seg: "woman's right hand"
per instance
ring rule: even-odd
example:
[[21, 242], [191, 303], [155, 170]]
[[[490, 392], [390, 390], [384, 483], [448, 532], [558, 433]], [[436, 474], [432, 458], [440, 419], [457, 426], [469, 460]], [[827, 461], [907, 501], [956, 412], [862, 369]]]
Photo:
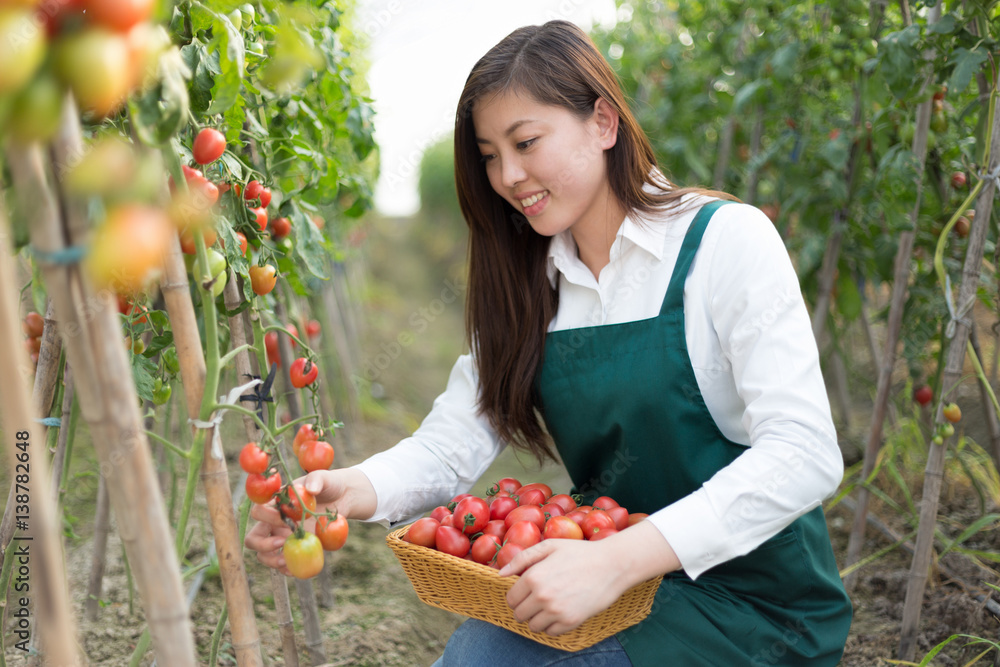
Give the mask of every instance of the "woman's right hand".
[[[334, 510], [350, 519], [368, 519], [374, 514], [377, 502], [374, 490], [366, 475], [357, 470], [346, 468], [340, 469], [315, 471], [293, 481], [301, 485], [317, 499], [317, 513], [323, 513], [327, 508]], [[282, 549], [286, 540], [292, 531], [282, 519], [274, 499], [265, 504], [253, 504], [250, 515], [257, 522], [246, 535], [244, 543], [246, 547], [257, 552], [258, 560], [266, 566], [277, 569], [287, 576], [292, 576], [285, 566]], [[305, 529], [312, 530], [315, 520], [311, 517], [305, 520]]]

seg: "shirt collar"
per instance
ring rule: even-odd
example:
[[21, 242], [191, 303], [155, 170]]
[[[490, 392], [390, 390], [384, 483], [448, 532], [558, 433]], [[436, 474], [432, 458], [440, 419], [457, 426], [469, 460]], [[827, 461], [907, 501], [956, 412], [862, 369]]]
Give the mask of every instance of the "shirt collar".
[[[611, 249], [612, 262], [622, 255], [628, 247], [635, 246], [647, 252], [658, 260], [662, 259], [665, 241], [666, 225], [655, 216], [640, 220], [635, 218], [630, 214], [625, 217], [617, 232], [616, 237]], [[583, 265], [577, 254], [577, 247], [570, 230], [567, 229], [552, 237], [549, 247], [547, 262], [547, 274], [552, 287], [556, 288], [558, 284], [558, 273], [574, 272], [582, 269], [589, 272]]]

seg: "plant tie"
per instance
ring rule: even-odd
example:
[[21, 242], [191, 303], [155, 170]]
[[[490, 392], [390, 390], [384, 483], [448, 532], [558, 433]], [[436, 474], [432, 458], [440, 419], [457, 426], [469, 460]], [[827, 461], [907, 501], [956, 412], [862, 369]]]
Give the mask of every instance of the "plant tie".
[[[214, 429], [211, 447], [211, 456], [220, 461], [224, 456], [219, 426], [221, 425], [224, 415], [228, 409], [224, 407], [219, 407], [213, 414], [212, 418], [208, 421], [192, 418], [188, 418], [188, 423], [199, 429]], [[220, 406], [235, 405], [240, 398], [242, 392], [261, 383], [261, 379], [254, 379], [249, 382], [234, 388], [225, 396], [218, 397]]]

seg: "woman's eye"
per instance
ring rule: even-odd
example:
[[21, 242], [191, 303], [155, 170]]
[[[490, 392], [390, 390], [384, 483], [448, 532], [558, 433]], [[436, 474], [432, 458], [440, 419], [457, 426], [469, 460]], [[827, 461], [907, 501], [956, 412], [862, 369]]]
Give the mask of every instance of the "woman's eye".
[[481, 155], [481, 162], [485, 164], [486, 163], [490, 162], [495, 156], [492, 154]]
[[533, 138], [517, 143], [516, 146], [518, 150], [524, 150], [530, 147], [537, 139]]

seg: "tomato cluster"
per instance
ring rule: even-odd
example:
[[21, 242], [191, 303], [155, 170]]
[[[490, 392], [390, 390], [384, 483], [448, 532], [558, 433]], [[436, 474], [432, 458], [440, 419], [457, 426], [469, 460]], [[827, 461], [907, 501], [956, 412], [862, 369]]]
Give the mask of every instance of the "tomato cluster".
[[22, 328], [27, 337], [25, 340], [25, 346], [29, 354], [33, 366], [37, 366], [41, 343], [41, 338], [44, 331], [44, 319], [39, 313], [32, 311], [27, 314], [22, 322]]
[[99, 119], [118, 110], [128, 94], [156, 72], [159, 55], [170, 46], [170, 39], [165, 30], [149, 21], [155, 4], [152, 0], [67, 0], [63, 2], [41, 2], [37, 0], [21, 0], [0, 6], [0, 82], [0, 99], [9, 97], [9, 103], [0, 104], [0, 126], [23, 142], [48, 140], [58, 128], [63, 95], [67, 89], [72, 91], [80, 108]]
[[553, 494], [552, 489], [544, 483], [522, 484], [515, 478], [502, 478], [488, 490], [484, 498], [467, 493], [456, 496], [446, 505], [440, 506], [410, 526], [403, 539], [408, 542], [500, 569], [522, 551], [545, 539], [600, 540], [619, 532], [647, 517], [646, 513], [631, 513], [612, 498], [605, 496], [596, 499], [592, 505], [578, 505], [578, 498], [565, 494]]
[[[264, 504], [274, 501], [283, 519], [293, 527], [293, 533], [286, 541], [282, 551], [289, 571], [298, 578], [304, 579], [316, 576], [323, 567], [323, 551], [337, 551], [346, 544], [349, 528], [346, 518], [334, 511], [318, 512], [316, 498], [300, 484], [282, 485], [281, 477], [272, 464], [271, 455], [256, 442], [248, 442], [239, 454], [240, 467], [248, 474], [245, 485], [247, 495], [253, 503]], [[293, 442], [293, 450], [302, 466], [307, 472], [329, 468], [334, 458], [334, 451], [330, 443], [318, 439], [323, 435], [310, 424], [305, 424], [299, 428]], [[311, 516], [316, 517], [312, 532], [305, 530], [304, 523]]]

